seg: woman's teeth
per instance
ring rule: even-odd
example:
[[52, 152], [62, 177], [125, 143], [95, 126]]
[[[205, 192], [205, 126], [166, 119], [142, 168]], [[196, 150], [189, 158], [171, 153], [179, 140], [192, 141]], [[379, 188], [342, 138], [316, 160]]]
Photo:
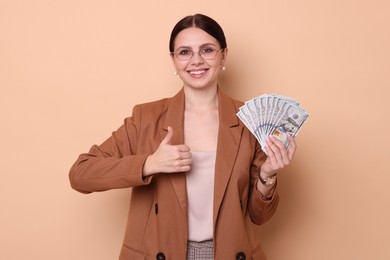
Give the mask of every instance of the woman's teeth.
[[190, 71], [190, 74], [197, 75], [203, 74], [205, 71], [203, 70], [199, 70], [201, 71]]

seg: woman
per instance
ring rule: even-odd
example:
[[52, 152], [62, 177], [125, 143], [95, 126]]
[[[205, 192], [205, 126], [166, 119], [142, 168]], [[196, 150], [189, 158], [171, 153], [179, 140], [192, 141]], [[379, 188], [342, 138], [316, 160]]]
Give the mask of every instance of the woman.
[[155, 259], [266, 259], [252, 224], [262, 224], [271, 218], [277, 208], [278, 200], [276, 172], [290, 163], [296, 148], [295, 141], [289, 136], [290, 147], [288, 151], [283, 144], [272, 137], [268, 138], [267, 156], [262, 152], [254, 136], [245, 128], [236, 115], [242, 103], [227, 96], [218, 86], [218, 77], [224, 69], [228, 51], [223, 31], [216, 21], [204, 15], [198, 14], [181, 19], [172, 30], [169, 47], [173, 64], [177, 74], [183, 82], [183, 88], [173, 97], [135, 106], [131, 117], [101, 145], [94, 145], [88, 153], [80, 155], [70, 171], [70, 181], [73, 188], [81, 192], [87, 193], [119, 188], [133, 188], [125, 237], [120, 255], [120, 260]]

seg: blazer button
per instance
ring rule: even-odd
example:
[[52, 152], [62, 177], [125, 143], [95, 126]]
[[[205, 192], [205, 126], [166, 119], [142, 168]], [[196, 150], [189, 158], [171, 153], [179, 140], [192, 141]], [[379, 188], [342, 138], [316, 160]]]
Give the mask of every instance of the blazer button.
[[166, 259], [164, 254], [162, 252], [158, 252], [160, 253], [157, 253], [156, 258], [156, 260], [165, 260]]
[[239, 260], [245, 260], [246, 258], [246, 257], [245, 253], [241, 252], [239, 252], [238, 254], [237, 252], [236, 259]]
[[155, 213], [157, 216], [158, 212], [158, 205], [159, 204], [155, 203]]

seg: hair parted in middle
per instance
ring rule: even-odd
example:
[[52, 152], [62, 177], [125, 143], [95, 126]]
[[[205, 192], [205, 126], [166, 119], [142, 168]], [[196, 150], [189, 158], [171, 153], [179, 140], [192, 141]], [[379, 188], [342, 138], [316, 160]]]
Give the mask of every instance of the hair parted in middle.
[[213, 19], [205, 15], [201, 14], [196, 14], [194, 15], [186, 16], [179, 21], [174, 27], [171, 33], [169, 44], [169, 50], [171, 53], [174, 52], [174, 42], [176, 37], [182, 30], [193, 27], [201, 29], [213, 37], [220, 43], [221, 49], [225, 49], [227, 46], [225, 35], [221, 26]]

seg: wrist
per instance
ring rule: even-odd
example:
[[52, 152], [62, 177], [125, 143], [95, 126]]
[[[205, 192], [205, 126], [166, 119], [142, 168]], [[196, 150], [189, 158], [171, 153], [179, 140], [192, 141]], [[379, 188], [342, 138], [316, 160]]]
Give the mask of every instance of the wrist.
[[263, 185], [268, 186], [272, 186], [276, 183], [277, 179], [277, 173], [272, 174], [272, 175], [265, 176], [263, 175], [262, 177], [262, 173], [261, 171], [258, 175], [259, 180]]
[[271, 200], [273, 198], [276, 188], [276, 181], [274, 184], [270, 185], [266, 185], [261, 183], [260, 178], [257, 183], [257, 189], [262, 199], [262, 200], [267, 201]]
[[142, 175], [143, 177], [147, 177], [153, 174], [154, 173], [153, 168], [153, 163], [150, 161], [152, 161], [151, 156], [152, 155], [148, 155], [144, 163], [142, 171]]

